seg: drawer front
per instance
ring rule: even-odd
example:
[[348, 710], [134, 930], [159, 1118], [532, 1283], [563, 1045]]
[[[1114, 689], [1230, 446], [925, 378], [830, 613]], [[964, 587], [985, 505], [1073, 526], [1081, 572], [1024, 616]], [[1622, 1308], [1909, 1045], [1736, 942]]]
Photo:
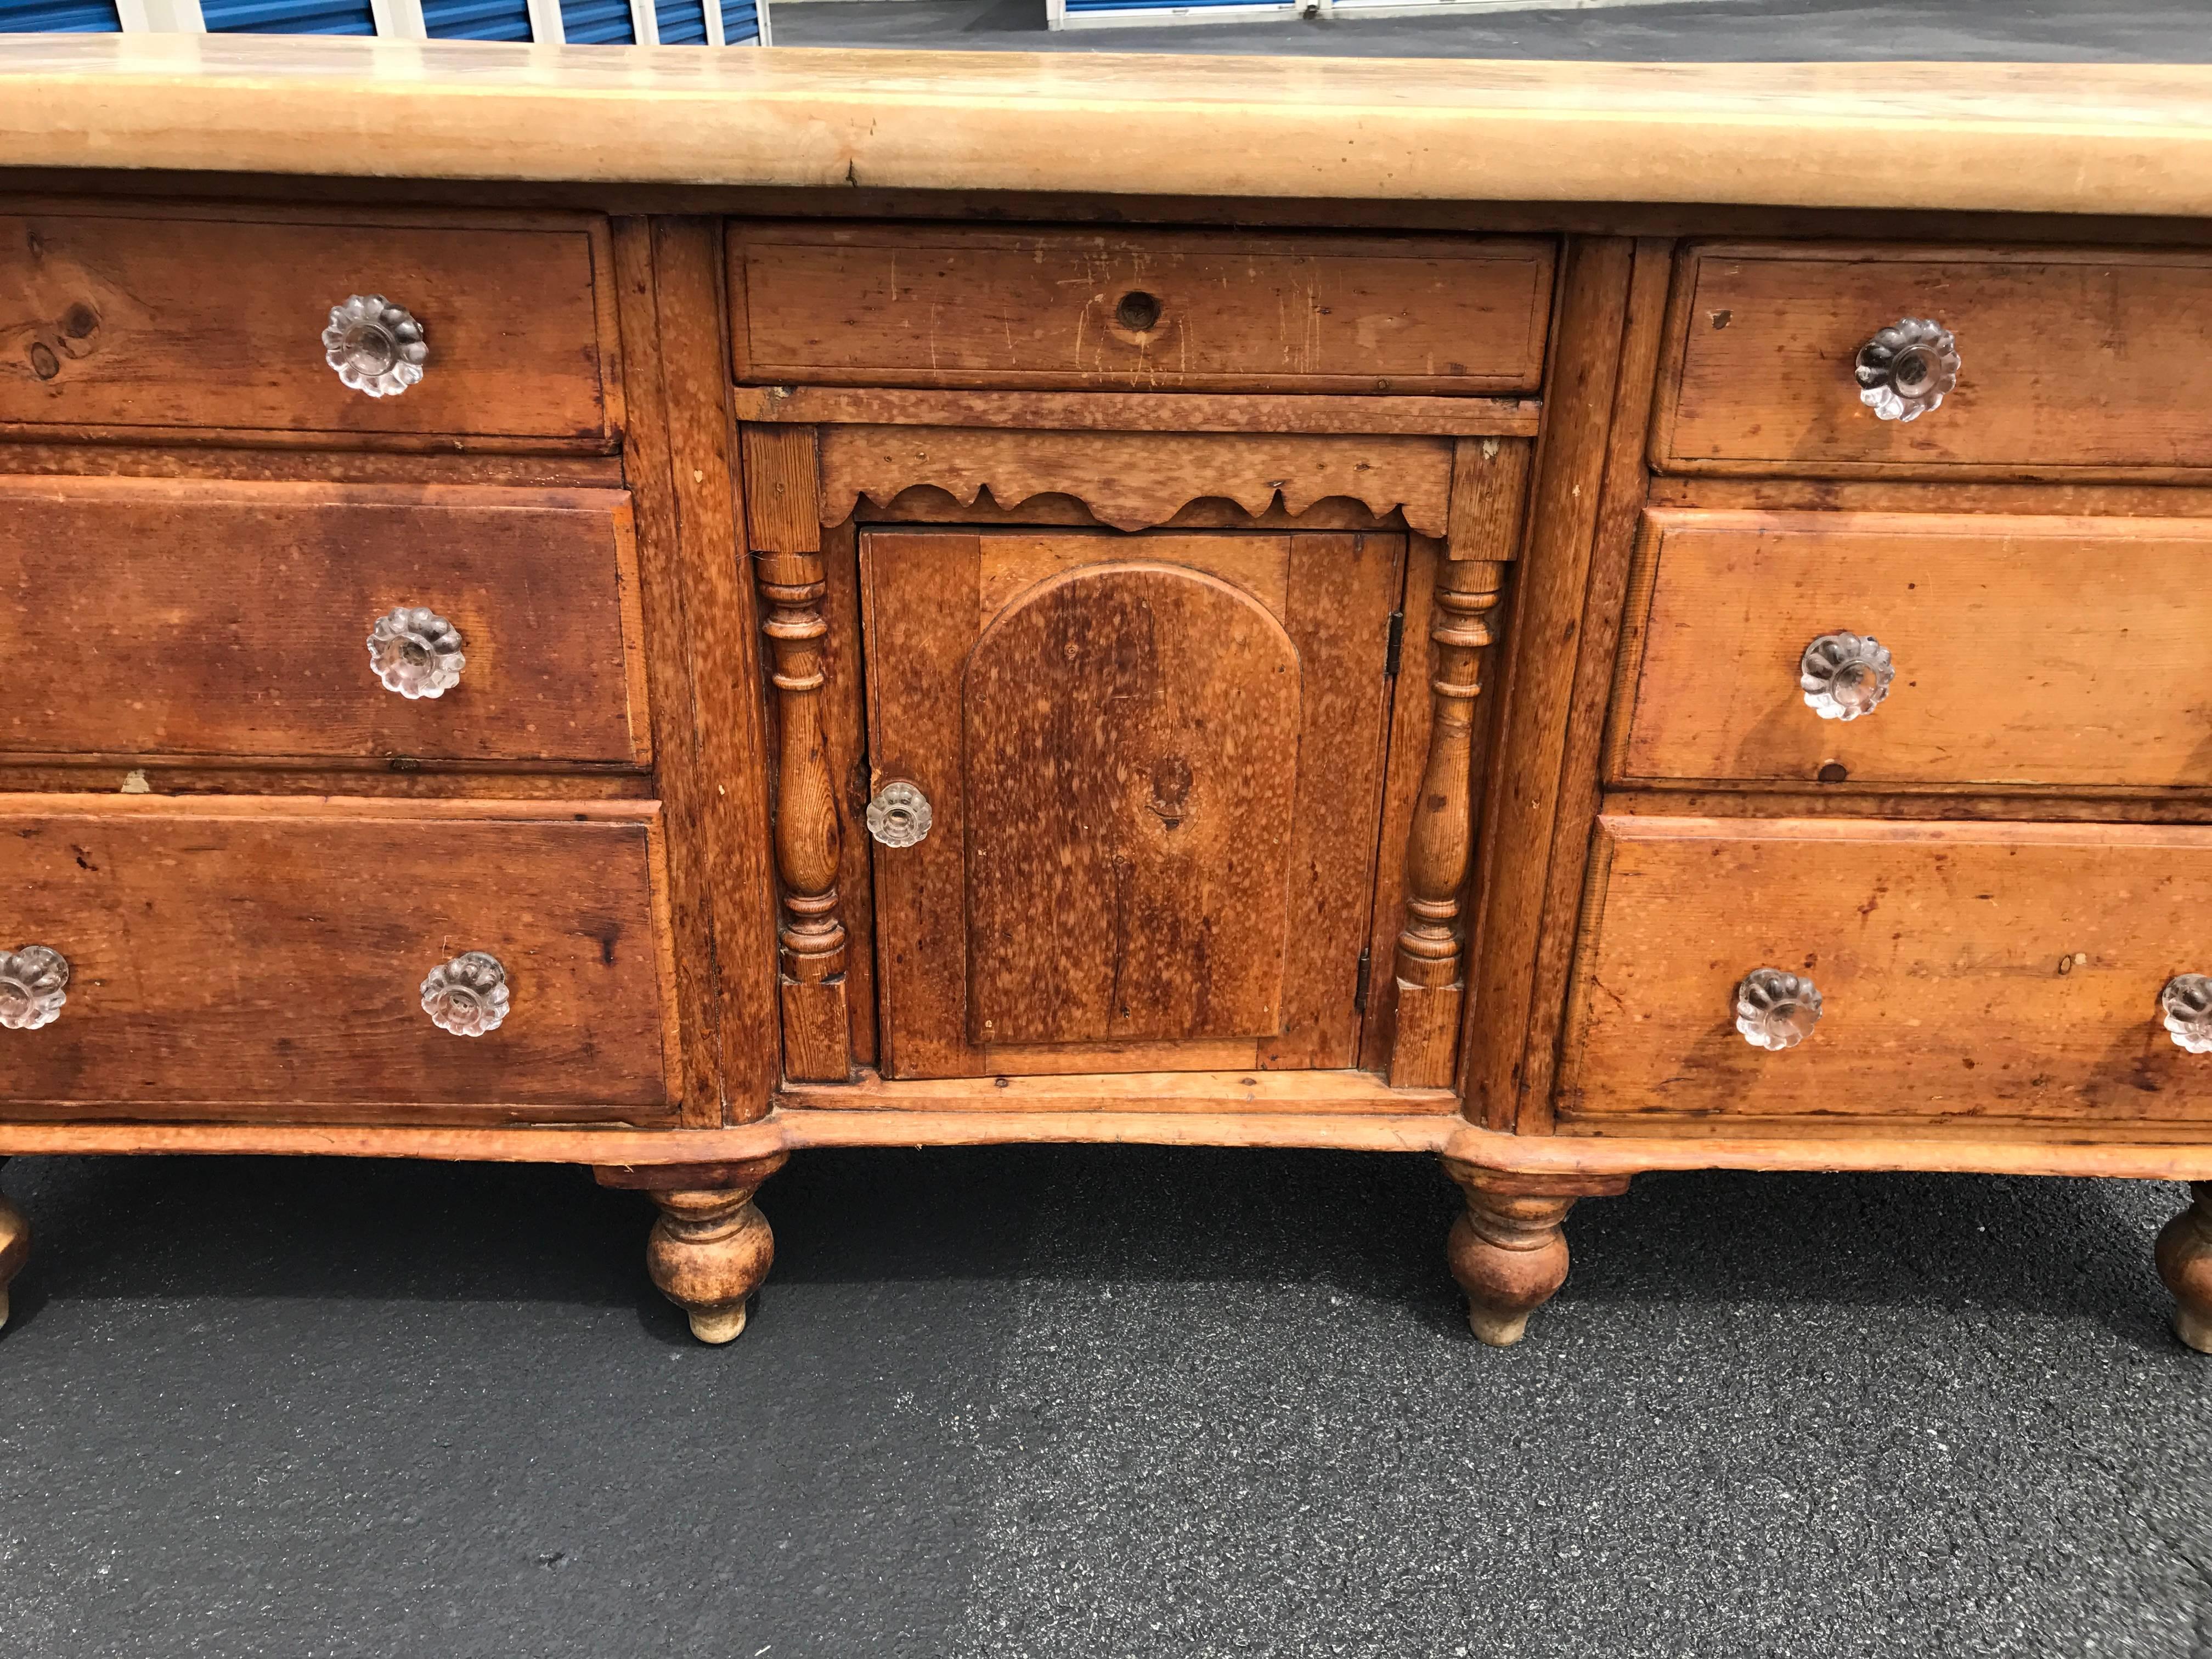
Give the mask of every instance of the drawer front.
[[[2212, 1054], [2185, 1053], [2164, 1029], [2160, 994], [2177, 975], [2212, 974], [2212, 828], [1684, 819], [1614, 815], [1600, 819], [1599, 867], [1580, 945], [1558, 1104], [1563, 1119], [1736, 1118], [1859, 1119], [1955, 1116], [2199, 1123], [2212, 1118]], [[1753, 1046], [1735, 1027], [1736, 987], [1762, 967], [1810, 978], [1822, 999], [1819, 1022], [1801, 1044], [1776, 1053]]]
[[[1753, 471], [2025, 469], [2064, 474], [2094, 466], [2161, 473], [2212, 467], [2212, 258], [2185, 252], [2035, 252], [1984, 253], [1953, 250], [1770, 246], [1701, 248], [1687, 255], [1677, 281], [1674, 368], [1664, 376], [1654, 458], [1664, 468]], [[1904, 319], [1932, 319], [1955, 337], [1957, 386], [1936, 409], [1909, 420], [1881, 418], [1863, 402], [1854, 368], [1861, 348], [1881, 329]]]
[[[0, 478], [0, 653], [27, 668], [0, 708], [0, 756], [100, 755], [644, 763], [649, 757], [628, 496], [621, 491], [370, 487], [129, 479]], [[427, 637], [420, 623], [387, 633], [381, 663], [370, 647], [380, 617], [425, 609], [453, 626], [459, 678], [437, 694], [403, 659]]]
[[[67, 959], [66, 1000], [51, 1024], [0, 1031], [0, 1114], [18, 1117], [82, 1116], [430, 1121], [662, 1121], [672, 1113], [677, 1076], [663, 1013], [670, 975], [656, 876], [659, 858], [652, 805], [559, 804], [526, 810], [483, 803], [217, 801], [197, 805], [19, 795], [0, 798], [0, 832], [9, 875], [0, 892], [0, 951], [43, 945]], [[489, 952], [504, 969], [510, 1000], [505, 1022], [477, 1037], [439, 1030], [422, 1006], [426, 975], [465, 951]]]
[[[1796, 785], [2203, 787], [2212, 785], [2212, 520], [1654, 511], [1644, 520], [1623, 660], [1613, 775], [1618, 782], [1711, 781]], [[1851, 677], [1868, 674], [1881, 699], [1860, 711], [1851, 706]]]
[[[597, 287], [607, 263], [604, 228], [582, 219], [560, 228], [465, 228], [407, 222], [343, 224], [180, 216], [58, 213], [0, 216], [0, 424], [45, 436], [71, 427], [133, 435], [199, 428], [337, 442], [374, 434], [506, 440], [519, 447], [612, 448], [611, 316]], [[343, 384], [326, 358], [324, 335], [335, 308], [354, 296], [381, 296], [420, 322], [428, 354], [420, 380], [395, 395], [372, 395]]]
[[1445, 393], [1534, 391], [1540, 385], [1553, 266], [1551, 244], [1534, 239], [1243, 238], [1198, 233], [1034, 234], [775, 225], [734, 228], [730, 236], [732, 295], [741, 307], [733, 335], [739, 380], [960, 387], [1232, 389]]

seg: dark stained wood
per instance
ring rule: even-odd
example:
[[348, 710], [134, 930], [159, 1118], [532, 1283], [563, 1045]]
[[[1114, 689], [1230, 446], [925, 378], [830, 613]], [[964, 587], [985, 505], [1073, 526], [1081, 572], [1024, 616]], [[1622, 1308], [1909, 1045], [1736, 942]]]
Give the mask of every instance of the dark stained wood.
[[[2070, 248], [2032, 251], [1886, 245], [1757, 244], [1694, 246], [1683, 259], [1652, 456], [1662, 468], [1754, 466], [1778, 471], [1870, 471], [2061, 476], [2097, 467], [2201, 481], [2212, 462], [2212, 259], [2200, 254]], [[1905, 317], [1933, 319], [1954, 332], [1962, 364], [1958, 386], [1939, 408], [1910, 422], [1880, 420], [1860, 403], [1852, 370], [1858, 349], [1878, 330]]]
[[150, 447], [151, 440], [131, 442], [0, 441], [0, 474], [95, 477], [114, 476], [246, 482], [423, 485], [494, 484], [528, 489], [619, 489], [624, 482], [621, 457], [591, 453], [505, 453], [467, 445], [462, 453], [380, 450], [279, 449], [265, 447], [237, 447], [216, 441], [221, 435], [195, 431], [167, 435], [167, 447]]
[[652, 771], [631, 766], [584, 769], [564, 762], [522, 769], [515, 764], [425, 763], [410, 757], [340, 763], [258, 762], [249, 765], [216, 763], [198, 757], [109, 755], [42, 756], [15, 757], [0, 765], [0, 793], [107, 793], [177, 796], [243, 793], [311, 795], [340, 794], [394, 799], [480, 797], [512, 799], [650, 799], [656, 794]]
[[[611, 449], [619, 426], [597, 284], [608, 262], [605, 227], [595, 221], [469, 227], [405, 222], [391, 216], [353, 224], [313, 222], [276, 212], [182, 208], [41, 212], [0, 216], [0, 434], [101, 435], [180, 428], [275, 435], [280, 441], [465, 438]], [[399, 395], [374, 398], [343, 386], [325, 361], [319, 337], [333, 307], [352, 295], [376, 293], [408, 309], [422, 322], [430, 354], [422, 380]]]
[[[21, 673], [0, 710], [0, 753], [99, 750], [119, 755], [645, 763], [650, 756], [629, 501], [623, 494], [91, 479], [0, 478], [0, 656], [38, 670]], [[407, 699], [379, 683], [365, 647], [372, 623], [401, 605], [428, 605], [459, 629], [466, 659], [459, 684], [436, 698]]]
[[1468, 1324], [1474, 1336], [1490, 1346], [1510, 1346], [1523, 1340], [1530, 1316], [1563, 1287], [1571, 1262], [1561, 1223], [1579, 1196], [1617, 1194], [1626, 1189], [1626, 1179], [1595, 1182], [1572, 1176], [1504, 1175], [1447, 1156], [1441, 1160], [1446, 1173], [1462, 1188], [1466, 1204], [1447, 1237], [1447, 1261], [1467, 1299]]
[[[2212, 786], [2212, 750], [2200, 683], [2212, 639], [2212, 520], [2021, 519], [1979, 514], [1729, 514], [1663, 512], [1647, 515], [1616, 701], [1617, 775], [1623, 779], [1863, 785]], [[1897, 677], [1885, 702], [1850, 722], [1821, 719], [1803, 702], [1797, 664], [1807, 644], [1840, 628], [1876, 637], [1893, 655]]]
[[1607, 810], [1626, 814], [1650, 812], [1705, 817], [1869, 817], [1929, 820], [2023, 819], [2057, 822], [2212, 823], [2212, 791], [2169, 792], [2145, 789], [2056, 793], [2027, 788], [1960, 790], [1940, 786], [1887, 790], [1858, 787], [1847, 784], [1755, 791], [1733, 788], [1642, 788], [1613, 792], [1607, 797]]
[[1540, 404], [1534, 399], [1293, 393], [1223, 394], [1176, 392], [933, 391], [907, 388], [769, 386], [738, 387], [734, 399], [740, 421], [812, 424], [914, 425], [969, 428], [1352, 434], [1534, 436], [1540, 423]]
[[1119, 530], [1135, 531], [1163, 525], [1194, 501], [1219, 497], [1255, 515], [1279, 506], [1294, 516], [1316, 502], [1339, 496], [1358, 501], [1379, 516], [1401, 511], [1406, 523], [1426, 535], [1444, 533], [1452, 457], [1449, 439], [1395, 436], [1342, 439], [1306, 435], [1007, 431], [857, 426], [820, 428], [822, 521], [835, 524], [852, 515], [863, 500], [883, 504], [918, 484], [934, 485], [965, 502], [986, 494], [1000, 507], [1014, 507], [1042, 495], [1073, 495], [1097, 518]]
[[848, 934], [844, 993], [851, 1065], [872, 1067], [878, 1061], [872, 842], [864, 823], [870, 789], [857, 526], [849, 521], [823, 532], [823, 617], [827, 630], [818, 643], [824, 683], [819, 702], [823, 760], [832, 787], [830, 796], [837, 817], [839, 917]]
[[[847, 522], [858, 525], [909, 526], [933, 524], [1112, 529], [1071, 494], [1053, 493], [1034, 495], [1012, 507], [999, 506], [988, 489], [967, 503], [934, 485], [918, 485], [903, 489], [880, 506], [861, 497]], [[1185, 504], [1156, 527], [1164, 529], [1406, 531], [1402, 513], [1377, 514], [1346, 497], [1319, 499], [1291, 514], [1278, 501], [1262, 511], [1249, 514], [1228, 499], [1202, 497]]]
[[[897, 778], [920, 786], [933, 806], [928, 838], [875, 859], [885, 1070], [906, 1078], [1051, 1066], [1041, 1045], [1064, 1044], [1055, 1069], [1348, 1063], [1357, 1043], [1354, 990], [1378, 803], [1388, 613], [1400, 586], [1397, 538], [1161, 534], [1131, 539], [1054, 532], [874, 532], [862, 538], [876, 787]], [[1097, 623], [1102, 610], [1124, 617], [1118, 631]]]
[[647, 1240], [647, 1272], [657, 1289], [684, 1311], [695, 1338], [710, 1345], [726, 1344], [742, 1334], [748, 1320], [750, 1298], [769, 1273], [774, 1256], [773, 1231], [751, 1199], [760, 1185], [786, 1162], [781, 1154], [732, 1164], [688, 1167], [698, 1184], [684, 1186], [654, 1184], [646, 1188], [659, 1212]]
[[1522, 1048], [1532, 1012], [1534, 965], [1545, 923], [1546, 888], [1574, 676], [1572, 647], [1577, 637], [1620, 392], [1622, 337], [1627, 325], [1634, 244], [1620, 239], [1570, 239], [1564, 251], [1553, 356], [1547, 374], [1547, 428], [1540, 442], [1528, 509], [1530, 527], [1501, 678], [1500, 760], [1493, 763], [1484, 811], [1473, 959], [1476, 970], [1462, 1049], [1461, 1088], [1469, 1118], [1497, 1128], [1513, 1127], [1522, 1100]]
[[[21, 1211], [0, 1193], [0, 1329], [6, 1326], [10, 1314], [9, 1294], [12, 1283], [27, 1260], [31, 1244], [31, 1230]], [[8, 1159], [0, 1156], [0, 1166], [3, 1166]]]
[[1379, 1074], [1387, 1073], [1395, 1040], [1398, 988], [1393, 964], [1396, 938], [1404, 920], [1406, 860], [1382, 850], [1407, 846], [1427, 763], [1432, 704], [1430, 664], [1437, 575], [1445, 556], [1444, 544], [1430, 538], [1409, 537], [1401, 607], [1400, 670], [1392, 684], [1381, 823], [1376, 842], [1375, 882], [1368, 921], [1368, 994], [1363, 1008], [1358, 1064]]
[[[681, 1078], [663, 995], [672, 969], [660, 909], [657, 817], [652, 805], [227, 801], [183, 805], [139, 799], [0, 797], [0, 836], [7, 846], [9, 944], [46, 943], [70, 960], [68, 1000], [58, 1019], [36, 1032], [12, 1033], [0, 1112], [15, 1117], [146, 1117], [378, 1121], [394, 1106], [448, 1121], [672, 1121]], [[507, 970], [514, 1006], [504, 1024], [477, 1039], [440, 1031], [420, 1007], [420, 984], [430, 969], [471, 949], [495, 955]]]
[[2160, 1277], [2177, 1300], [2172, 1327], [2179, 1341], [2199, 1352], [2212, 1353], [2212, 1181], [2193, 1182], [2191, 1205], [2160, 1231], [2154, 1255]]
[[[1646, 1114], [1726, 1118], [1905, 1119], [1938, 1115], [2155, 1123], [2201, 1123], [2212, 1115], [2212, 1073], [2161, 1030], [2158, 995], [2174, 974], [2204, 971], [2206, 915], [2212, 915], [2212, 830], [2124, 825], [1892, 823], [1869, 820], [1709, 820], [1609, 816], [1601, 820], [1605, 873], [1584, 924], [1558, 1102], [1561, 1117], [1626, 1124]], [[1744, 974], [1764, 966], [1811, 976], [1825, 1000], [1820, 1024], [1798, 1047], [1774, 1054], [1752, 1047], [1734, 1029], [1734, 989]]]
[[738, 380], [1012, 389], [1095, 386], [1141, 389], [1462, 392], [1534, 390], [1539, 382], [1552, 281], [1553, 246], [1543, 240], [1210, 236], [1201, 232], [1030, 230], [789, 223], [734, 225], [729, 236], [734, 287], [745, 295], [734, 363]]
[[1701, 475], [1652, 477], [1647, 501], [1654, 507], [1698, 507], [1725, 511], [1934, 513], [1986, 513], [2016, 515], [2086, 516], [2212, 517], [2212, 489], [2150, 484], [2003, 483], [1948, 480], [1727, 477]]
[[[818, 552], [821, 544], [821, 487], [816, 432], [810, 427], [781, 427], [749, 424], [741, 428], [748, 545], [756, 552], [798, 554]], [[847, 515], [840, 512], [825, 521], [836, 522]]]
[[769, 765], [754, 589], [738, 566], [739, 520], [721, 332], [718, 228], [703, 222], [621, 220], [615, 228], [618, 285], [633, 412], [624, 457], [635, 489], [660, 787], [672, 829], [671, 902], [677, 937], [678, 992], [686, 1032], [687, 1121], [694, 1127], [751, 1121], [764, 1114], [781, 1072], [774, 939], [774, 884], [767, 787]]

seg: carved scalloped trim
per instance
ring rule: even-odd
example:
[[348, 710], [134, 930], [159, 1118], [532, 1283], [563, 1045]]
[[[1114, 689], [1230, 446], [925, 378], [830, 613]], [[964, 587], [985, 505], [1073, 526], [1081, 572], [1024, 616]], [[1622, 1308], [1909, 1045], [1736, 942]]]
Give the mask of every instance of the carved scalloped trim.
[[822, 523], [833, 526], [849, 517], [863, 497], [882, 507], [915, 485], [932, 485], [972, 506], [987, 489], [995, 502], [1010, 506], [1044, 494], [1076, 496], [1102, 523], [1132, 532], [1165, 523], [1192, 501], [1223, 497], [1256, 516], [1280, 499], [1285, 512], [1299, 514], [1325, 498], [1349, 497], [1380, 517], [1399, 509], [1415, 532], [1441, 538], [1446, 532], [1452, 465], [1451, 441], [1425, 437], [1018, 431], [879, 426], [828, 426], [819, 428]]

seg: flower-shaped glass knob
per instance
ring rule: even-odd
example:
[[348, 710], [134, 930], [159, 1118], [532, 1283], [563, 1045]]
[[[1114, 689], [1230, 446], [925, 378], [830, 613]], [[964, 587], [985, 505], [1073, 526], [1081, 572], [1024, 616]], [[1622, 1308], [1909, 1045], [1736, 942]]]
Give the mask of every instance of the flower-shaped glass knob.
[[1934, 320], [1907, 318], [1881, 330], [1859, 349], [1854, 368], [1862, 401], [1881, 419], [1909, 422], [1938, 407], [1957, 383], [1960, 362], [1953, 333]]
[[2165, 1028], [2175, 1045], [2191, 1054], [2212, 1054], [2212, 976], [2185, 973], [2168, 981], [2160, 992], [2160, 1005]]
[[886, 784], [870, 802], [866, 816], [867, 830], [877, 842], [889, 847], [902, 848], [918, 843], [928, 835], [932, 819], [931, 804], [918, 787], [902, 781]]
[[441, 1030], [459, 1036], [479, 1036], [497, 1028], [507, 1016], [511, 1002], [504, 966], [495, 957], [483, 951], [468, 951], [431, 970], [422, 984], [422, 1006]]
[[1801, 657], [1800, 682], [1805, 702], [1821, 719], [1849, 721], [1872, 712], [1887, 696], [1894, 678], [1892, 654], [1874, 638], [1845, 632], [1820, 635], [1808, 646]]
[[384, 687], [411, 700], [440, 696], [459, 682], [465, 663], [461, 634], [449, 621], [424, 607], [402, 605], [377, 618], [367, 642], [374, 669]]
[[0, 1030], [36, 1030], [57, 1019], [66, 1000], [65, 990], [70, 976], [70, 965], [61, 953], [44, 945], [32, 944], [20, 946], [13, 951], [0, 951]]
[[422, 325], [403, 307], [389, 303], [383, 295], [354, 295], [332, 308], [322, 337], [327, 361], [346, 386], [374, 397], [398, 395], [422, 379], [428, 352]]
[[1810, 979], [1777, 969], [1762, 968], [1753, 970], [1735, 988], [1734, 1004], [1735, 1029], [1753, 1047], [1773, 1051], [1794, 1048], [1811, 1034], [1821, 1015], [1822, 998]]

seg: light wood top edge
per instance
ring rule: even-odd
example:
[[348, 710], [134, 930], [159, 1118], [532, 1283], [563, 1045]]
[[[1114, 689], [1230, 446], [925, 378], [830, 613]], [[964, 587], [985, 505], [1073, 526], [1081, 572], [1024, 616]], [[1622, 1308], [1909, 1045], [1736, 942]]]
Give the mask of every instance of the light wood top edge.
[[1677, 64], [744, 49], [568, 47], [304, 36], [14, 36], [0, 46], [0, 154], [19, 167], [175, 169], [362, 177], [1390, 199], [1622, 201], [2200, 216], [2212, 201], [2212, 66], [1917, 64]]

